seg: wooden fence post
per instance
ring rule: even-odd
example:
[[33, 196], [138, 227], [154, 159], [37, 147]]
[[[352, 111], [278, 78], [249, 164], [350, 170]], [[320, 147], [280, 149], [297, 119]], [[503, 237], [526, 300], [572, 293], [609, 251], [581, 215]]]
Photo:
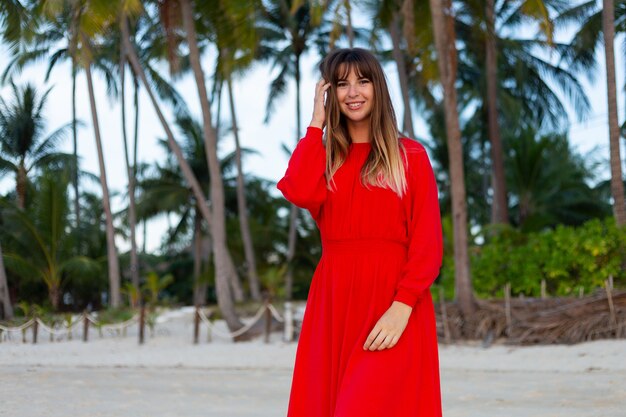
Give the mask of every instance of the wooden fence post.
[[265, 302], [265, 340], [264, 340], [266, 344], [270, 342], [271, 321], [272, 317], [271, 311], [269, 308], [270, 301], [270, 297], [268, 297]]
[[543, 279], [541, 281], [541, 299], [546, 299], [547, 297], [546, 281], [547, 280]]
[[37, 342], [38, 328], [38, 324], [37, 317], [35, 314], [34, 318], [33, 329], [33, 344], [36, 344]]
[[284, 342], [292, 342], [294, 333], [294, 322], [293, 305], [291, 301], [285, 301], [284, 306]]
[[615, 335], [617, 336], [617, 321], [613, 302], [612, 295], [612, 288], [611, 284], [608, 279], [605, 282], [605, 290], [606, 290], [609, 307], [610, 313], [610, 320], [611, 328], [616, 330], [615, 331]]
[[88, 340], [88, 336], [89, 324], [88, 313], [86, 309], [83, 314], [83, 342], [87, 342]]
[[200, 323], [200, 310], [199, 312], [200, 306], [198, 305], [195, 306], [194, 323], [194, 334], [193, 343], [198, 345], [199, 341]]
[[508, 282], [505, 286], [505, 306], [506, 328], [506, 333], [507, 337], [511, 337], [512, 331], [512, 326], [511, 303], [511, 286]]
[[142, 302], [140, 307], [139, 324], [139, 343], [141, 346], [144, 342], [145, 328], [145, 306], [143, 302]]

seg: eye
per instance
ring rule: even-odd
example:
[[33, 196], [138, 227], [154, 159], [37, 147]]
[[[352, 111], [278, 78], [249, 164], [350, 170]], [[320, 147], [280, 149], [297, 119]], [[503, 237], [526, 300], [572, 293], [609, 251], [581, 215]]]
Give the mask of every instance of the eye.
[[347, 86], [347, 82], [345, 81], [339, 81], [338, 80], [337, 85], [338, 88], [345, 87]]
[[363, 85], [370, 83], [370, 80], [366, 78], [363, 78], [359, 80], [359, 82], [362, 86]]

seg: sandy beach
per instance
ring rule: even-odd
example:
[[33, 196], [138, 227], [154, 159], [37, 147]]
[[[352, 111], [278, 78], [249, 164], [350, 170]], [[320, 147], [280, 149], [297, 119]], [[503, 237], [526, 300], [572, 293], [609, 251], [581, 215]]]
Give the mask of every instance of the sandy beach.
[[[136, 329], [130, 327], [126, 336], [91, 333], [89, 343], [81, 342], [78, 332], [73, 339], [51, 342], [44, 332], [38, 344], [22, 344], [18, 334], [0, 344], [0, 388], [1, 396], [0, 415], [13, 417], [38, 416], [152, 416], [278, 417], [285, 415], [296, 348], [296, 343], [283, 343], [281, 333], [273, 333], [269, 345], [261, 339], [236, 344], [215, 335], [209, 344], [203, 331], [200, 344], [192, 345], [192, 317], [188, 309], [163, 315], [154, 334], [140, 347], [137, 342]], [[444, 416], [453, 417], [539, 416], [552, 417], [626, 417], [626, 340], [606, 340], [567, 346], [514, 347], [497, 344], [487, 349], [472, 344], [440, 346], [441, 376]]]

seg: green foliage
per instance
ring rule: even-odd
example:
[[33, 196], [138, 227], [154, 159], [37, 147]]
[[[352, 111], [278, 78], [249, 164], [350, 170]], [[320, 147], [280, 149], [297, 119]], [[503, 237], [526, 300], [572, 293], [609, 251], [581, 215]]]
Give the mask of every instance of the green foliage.
[[5, 257], [6, 269], [21, 279], [32, 281], [43, 281], [48, 288], [49, 300], [55, 310], [59, 307], [63, 286], [71, 279], [78, 283], [99, 275], [100, 270], [99, 265], [93, 259], [74, 255], [74, 244], [76, 237], [72, 232], [68, 233], [69, 225], [67, 188], [68, 182], [64, 171], [44, 171], [40, 177], [32, 200], [24, 212], [9, 204], [0, 204], [0, 213], [5, 223], [0, 236], [8, 243]]
[[17, 305], [16, 311], [17, 315], [21, 315], [26, 318], [30, 318], [34, 316], [42, 317], [50, 314], [50, 310], [43, 306], [33, 303], [32, 304], [25, 301], [20, 301]]
[[143, 292], [147, 295], [147, 302], [151, 305], [156, 305], [158, 301], [159, 295], [162, 291], [170, 285], [174, 280], [173, 275], [169, 274], [161, 277], [155, 272], [149, 272], [146, 276], [146, 280], [144, 285], [142, 287]]
[[495, 296], [501, 294], [502, 288], [507, 282], [511, 283], [512, 293], [535, 297], [540, 295], [541, 281], [545, 279], [549, 295], [573, 295], [582, 287], [586, 294], [601, 286], [611, 274], [617, 286], [624, 286], [626, 279], [626, 228], [617, 228], [614, 219], [609, 217], [604, 220], [594, 219], [577, 228], [560, 225], [551, 230], [526, 234], [516, 230], [510, 229], [498, 234], [486, 244], [477, 248], [472, 257], [472, 276], [476, 294], [480, 296]]
[[119, 308], [110, 308], [98, 312], [98, 322], [102, 324], [110, 324], [119, 323], [128, 320], [133, 317], [136, 311], [128, 307], [121, 307]]
[[261, 283], [272, 299], [284, 297], [285, 293], [285, 289], [284, 285], [285, 281], [285, 277], [287, 270], [287, 265], [283, 264], [282, 266], [271, 266], [261, 272], [260, 277]]
[[610, 205], [602, 197], [598, 189], [591, 188], [588, 184], [594, 181], [593, 171], [589, 162], [589, 154], [584, 157], [572, 150], [565, 135], [561, 134], [549, 134], [539, 135], [534, 128], [523, 128], [508, 137], [507, 180], [512, 201], [511, 216], [515, 224], [525, 231], [536, 231], [559, 224], [577, 226], [593, 218], [600, 218], [610, 214]]

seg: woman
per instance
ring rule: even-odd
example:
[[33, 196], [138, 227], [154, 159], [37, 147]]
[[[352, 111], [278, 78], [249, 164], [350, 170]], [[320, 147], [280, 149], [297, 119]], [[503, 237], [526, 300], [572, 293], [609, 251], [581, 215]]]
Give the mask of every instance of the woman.
[[287, 417], [428, 417], [441, 416], [438, 356], [434, 310], [429, 288], [438, 274], [442, 259], [442, 237], [437, 188], [431, 165], [423, 146], [407, 138], [399, 138], [395, 115], [381, 66], [372, 54], [361, 48], [333, 50], [320, 64], [322, 79], [316, 86], [313, 116], [305, 137], [300, 140], [277, 187], [290, 202], [309, 211], [321, 231], [322, 255], [312, 279], [297, 349]]

